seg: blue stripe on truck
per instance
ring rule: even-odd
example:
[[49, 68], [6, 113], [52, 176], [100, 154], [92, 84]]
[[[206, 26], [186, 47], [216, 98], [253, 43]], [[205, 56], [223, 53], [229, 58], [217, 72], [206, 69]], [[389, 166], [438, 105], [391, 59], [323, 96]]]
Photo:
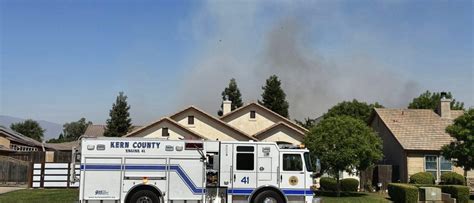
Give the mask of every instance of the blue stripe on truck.
[[[195, 184], [183, 169], [180, 165], [168, 165], [170, 171], [175, 171], [185, 184], [192, 192], [194, 194], [201, 194], [205, 193], [205, 189], [196, 186]], [[80, 169], [87, 171], [103, 171], [122, 170], [122, 165], [118, 165], [94, 164], [84, 164], [86, 165], [81, 165]], [[123, 165], [125, 170], [146, 170], [167, 171], [167, 165], [146, 165], [131, 164], [127, 165]], [[313, 194], [312, 190], [302, 189], [282, 189], [285, 195], [299, 195], [312, 196]], [[250, 195], [254, 189], [250, 188], [235, 188], [233, 189], [228, 189], [228, 193], [234, 195]]]

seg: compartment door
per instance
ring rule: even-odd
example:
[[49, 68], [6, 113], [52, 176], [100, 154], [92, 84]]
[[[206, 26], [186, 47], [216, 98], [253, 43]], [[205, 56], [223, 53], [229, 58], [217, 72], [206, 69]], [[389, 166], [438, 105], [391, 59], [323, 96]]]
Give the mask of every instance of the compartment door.
[[168, 172], [169, 182], [168, 196], [169, 200], [202, 200], [205, 191], [204, 186], [205, 188], [204, 167], [204, 163], [198, 158], [188, 159], [187, 157], [182, 159], [169, 159], [169, 168]]
[[[165, 158], [125, 158], [124, 176], [123, 187], [123, 192], [127, 192], [133, 187], [137, 184], [143, 183], [148, 184], [153, 185], [160, 189], [161, 191], [166, 193], [166, 182], [167, 184], [166, 175], [166, 167], [167, 167]], [[144, 179], [146, 176], [146, 183], [145, 183]]]
[[84, 191], [83, 196], [84, 200], [120, 200], [120, 190], [122, 178], [122, 158], [85, 158], [85, 164], [81, 166], [84, 176], [84, 181], [79, 184], [83, 184]]

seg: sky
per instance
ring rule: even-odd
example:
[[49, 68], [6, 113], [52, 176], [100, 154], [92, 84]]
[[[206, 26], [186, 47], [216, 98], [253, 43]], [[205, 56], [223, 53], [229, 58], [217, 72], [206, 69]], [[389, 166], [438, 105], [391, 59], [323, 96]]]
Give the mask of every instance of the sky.
[[245, 103], [259, 101], [265, 79], [274, 74], [280, 78], [290, 104], [291, 119], [316, 118], [338, 102], [355, 99], [368, 102], [378, 102], [389, 108], [405, 108], [413, 98], [425, 91], [449, 91], [468, 107], [474, 106], [473, 2], [469, 0], [413, 0], [397, 0], [375, 1], [370, 0], [264, 1], [195, 1], [147, 0], [129, 1], [119, 0], [83, 1], [67, 0], [0, 0], [0, 115], [37, 119], [60, 123], [74, 121], [84, 117], [97, 124], [105, 124], [111, 106], [120, 90], [127, 94], [133, 124], [143, 125], [178, 111], [191, 104], [216, 115], [221, 103], [221, 93], [232, 77], [236, 79]]

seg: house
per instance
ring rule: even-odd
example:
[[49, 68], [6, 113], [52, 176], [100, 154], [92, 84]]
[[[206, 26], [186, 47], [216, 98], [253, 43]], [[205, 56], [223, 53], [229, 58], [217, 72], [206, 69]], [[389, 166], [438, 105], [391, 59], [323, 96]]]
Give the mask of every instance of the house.
[[65, 162], [70, 160], [71, 154], [71, 150], [73, 147], [78, 145], [79, 141], [75, 141], [63, 143], [42, 143], [38, 141], [26, 136], [7, 128], [0, 126], [0, 155], [6, 156], [27, 161], [40, 162], [44, 159], [45, 162]]
[[[448, 125], [452, 124], [454, 119], [465, 113], [461, 110], [450, 110], [450, 99], [442, 98], [436, 112], [430, 109], [396, 109], [376, 108], [370, 120], [370, 125], [379, 135], [383, 142], [383, 149], [384, 159], [381, 164], [388, 164], [393, 166], [393, 174], [392, 179], [395, 181], [408, 182], [411, 175], [420, 172], [431, 172], [439, 183], [440, 175], [445, 172], [452, 171], [460, 174], [464, 174], [463, 169], [453, 165], [451, 161], [444, 158], [441, 154], [441, 147], [450, 143], [453, 139], [445, 130]], [[469, 172], [469, 177], [473, 172]]]
[[[105, 128], [106, 130], [106, 125], [102, 125], [92, 124], [87, 126], [85, 133], [84, 131], [84, 137], [102, 137], [104, 136]], [[132, 126], [132, 130], [131, 131], [135, 130], [143, 126]]]
[[25, 152], [40, 151], [44, 151], [44, 149], [42, 143], [38, 141], [7, 128], [0, 126], [0, 150], [1, 154], [5, 154], [9, 152]]
[[194, 106], [186, 108], [170, 116], [160, 119], [127, 134], [126, 137], [140, 137], [178, 139], [201, 139], [210, 140], [233, 141], [231, 140], [246, 141], [250, 140], [259, 141], [270, 141], [282, 144], [300, 145], [303, 141], [305, 134], [308, 130], [296, 124], [292, 121], [284, 117], [257, 103], [253, 102], [231, 111], [231, 101], [223, 101], [223, 115], [220, 117], [213, 116]]

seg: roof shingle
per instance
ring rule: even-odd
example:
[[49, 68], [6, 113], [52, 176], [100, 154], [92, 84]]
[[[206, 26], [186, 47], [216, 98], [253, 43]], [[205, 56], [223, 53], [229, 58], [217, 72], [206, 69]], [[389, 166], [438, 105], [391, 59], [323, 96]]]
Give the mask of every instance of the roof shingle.
[[[448, 125], [452, 124], [453, 119], [445, 119], [442, 118], [432, 110], [428, 109], [394, 109], [376, 108], [375, 112], [381, 119], [394, 136], [400, 143], [405, 150], [440, 150], [442, 146], [450, 143], [453, 139], [445, 130]], [[461, 115], [463, 111], [452, 110], [451, 112], [452, 118], [455, 118]]]
[[[84, 133], [84, 137], [102, 137], [104, 136], [105, 128], [106, 130], [106, 125], [101, 125], [91, 124], [93, 125], [89, 125]], [[143, 126], [132, 126], [130, 132], [134, 131], [142, 127]]]

